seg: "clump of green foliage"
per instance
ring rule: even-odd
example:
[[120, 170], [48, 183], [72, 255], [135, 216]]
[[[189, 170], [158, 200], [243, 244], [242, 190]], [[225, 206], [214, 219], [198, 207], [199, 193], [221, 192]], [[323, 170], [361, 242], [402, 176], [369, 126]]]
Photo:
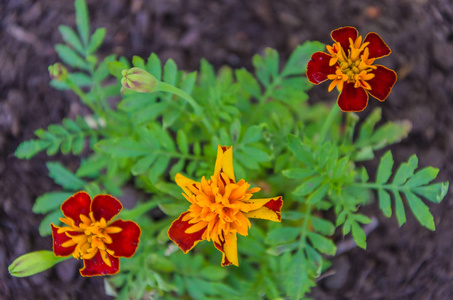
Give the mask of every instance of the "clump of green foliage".
[[[91, 110], [89, 114], [36, 130], [36, 139], [23, 142], [14, 153], [18, 158], [27, 159], [44, 150], [50, 157], [58, 152], [75, 155], [81, 162], [76, 170], [71, 170], [58, 162], [47, 162], [49, 176], [62, 188], [37, 197], [33, 212], [45, 215], [39, 230], [42, 236], [51, 235], [50, 223], [60, 224], [60, 204], [76, 191], [85, 190], [92, 196], [102, 193], [109, 193], [121, 199], [124, 188], [132, 186], [142, 193], [135, 208], [122, 211], [120, 217], [136, 221], [142, 228], [141, 243], [134, 258], [121, 261], [121, 270], [118, 275], [106, 278], [107, 293], [122, 299], [142, 299], [145, 294], [155, 299], [204, 298], [254, 299], [258, 297], [299, 299], [304, 297], [315, 284], [316, 279], [330, 266], [328, 259], [336, 253], [336, 246], [332, 237], [337, 229], [344, 235], [350, 234], [359, 247], [366, 248], [366, 235], [361, 227], [371, 220], [359, 211], [360, 206], [371, 204], [375, 194], [380, 209], [387, 218], [395, 215], [401, 227], [406, 221], [406, 213], [410, 211], [422, 225], [431, 230], [435, 229], [433, 217], [423, 199], [439, 204], [448, 191], [448, 182], [432, 183], [439, 171], [431, 167], [418, 169], [418, 158], [414, 155], [405, 163], [395, 167], [391, 151], [387, 151], [379, 160], [377, 172], [370, 177], [362, 162], [375, 159], [375, 152], [407, 137], [411, 127], [409, 121], [381, 123], [381, 109], [375, 109], [363, 122], [355, 113], [339, 114], [336, 104], [308, 103], [307, 92], [312, 86], [305, 76], [307, 62], [315, 51], [323, 50], [324, 44], [317, 42], [307, 42], [297, 47], [284, 63], [276, 50], [269, 49], [253, 57], [253, 71], [223, 67], [217, 72], [207, 60], [201, 60], [200, 70], [189, 72], [179, 69], [172, 59], [162, 62], [156, 52], [145, 58], [134, 56], [131, 60], [113, 55], [101, 59], [95, 54], [106, 34], [105, 29], [97, 29], [91, 36], [86, 3], [82, 0], [75, 0], [77, 32], [63, 24], [59, 29], [65, 43], [55, 46], [61, 61], [72, 70], [60, 78], [57, 72], [50, 84], [57, 89], [74, 91]], [[195, 180], [212, 174], [218, 144], [233, 146], [236, 177], [264, 187], [259, 196], [282, 195], [284, 200], [281, 223], [255, 221], [247, 237], [238, 237], [240, 267], [219, 267], [220, 253], [213, 247], [202, 243], [187, 256], [168, 240], [167, 228], [189, 205], [174, 182], [175, 173], [180, 172]], [[145, 94], [121, 89], [121, 71], [133, 67], [144, 69], [160, 81], [190, 96], [196, 102], [191, 102], [176, 93], [161, 91]], [[327, 210], [333, 211], [334, 219], [321, 218]]]

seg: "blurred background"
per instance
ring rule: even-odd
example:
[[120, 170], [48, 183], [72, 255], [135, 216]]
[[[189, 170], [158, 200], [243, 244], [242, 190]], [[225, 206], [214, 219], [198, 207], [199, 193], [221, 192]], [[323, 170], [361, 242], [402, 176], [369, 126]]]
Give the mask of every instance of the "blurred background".
[[[397, 166], [413, 153], [418, 154], [420, 167], [431, 165], [440, 169], [438, 181], [453, 179], [453, 113], [453, 3], [449, 0], [369, 0], [357, 1], [335, 0], [252, 0], [248, 1], [234, 0], [213, 1], [191, 0], [88, 0], [91, 28], [106, 27], [107, 31], [105, 42], [98, 53], [102, 58], [111, 53], [131, 59], [133, 55], [147, 57], [154, 51], [163, 59], [173, 58], [180, 69], [197, 70], [202, 56], [218, 68], [225, 64], [235, 68], [245, 67], [252, 71], [251, 57], [269, 47], [277, 49], [284, 61], [299, 43], [312, 39], [331, 45], [330, 32], [335, 28], [348, 25], [355, 26], [364, 37], [370, 31], [376, 31], [393, 51], [392, 55], [377, 62], [397, 71], [398, 80], [389, 97], [383, 104], [371, 98], [368, 108], [358, 115], [363, 118], [375, 107], [382, 107], [384, 121], [406, 119], [412, 122], [413, 129], [407, 139], [391, 148]], [[20, 142], [33, 138], [34, 130], [87, 112], [73, 93], [57, 91], [50, 87], [47, 66], [58, 61], [54, 45], [63, 41], [56, 26], [63, 24], [76, 28], [73, 1], [41, 0], [8, 0], [0, 2], [0, 281], [0, 299], [107, 299], [102, 278], [82, 278], [77, 271], [81, 262], [71, 259], [48, 271], [24, 279], [12, 278], [6, 268], [15, 258], [27, 252], [51, 248], [51, 237], [39, 237], [38, 227], [43, 215], [32, 214], [34, 199], [45, 192], [59, 189], [47, 175], [46, 160], [60, 160], [72, 170], [81, 162], [76, 157], [58, 155], [49, 159], [42, 153], [29, 161], [16, 159], [13, 154]], [[453, 259], [453, 200], [450, 192], [440, 205], [429, 204], [438, 230], [432, 232], [420, 226], [409, 211], [408, 222], [399, 229], [395, 216], [386, 219], [375, 204], [364, 208], [363, 213], [378, 220], [378, 227], [369, 234], [367, 250], [354, 248], [332, 258], [336, 274], [320, 279], [311, 296], [316, 299], [453, 299]], [[331, 103], [336, 100], [337, 92], [328, 93], [326, 85], [310, 90], [310, 101]], [[378, 162], [371, 162], [366, 164], [372, 175]]]

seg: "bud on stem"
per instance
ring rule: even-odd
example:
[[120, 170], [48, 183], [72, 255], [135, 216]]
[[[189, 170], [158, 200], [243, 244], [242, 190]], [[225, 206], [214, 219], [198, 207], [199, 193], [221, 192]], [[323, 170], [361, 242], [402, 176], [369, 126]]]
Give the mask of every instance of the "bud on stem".
[[18, 277], [24, 277], [33, 275], [46, 270], [52, 267], [56, 264], [71, 257], [56, 257], [52, 251], [43, 250], [41, 251], [37, 251], [25, 254], [17, 258], [8, 268], [9, 273], [13, 276]]
[[133, 68], [122, 71], [123, 77], [121, 81], [123, 87], [129, 89], [142, 93], [150, 93], [156, 91], [158, 86], [159, 82], [155, 77], [146, 71], [137, 67], [133, 67]]
[[68, 73], [66, 68], [60, 63], [56, 63], [54, 64], [49, 66], [48, 68], [51, 79], [54, 79], [58, 81], [64, 82], [66, 81], [68, 77]]

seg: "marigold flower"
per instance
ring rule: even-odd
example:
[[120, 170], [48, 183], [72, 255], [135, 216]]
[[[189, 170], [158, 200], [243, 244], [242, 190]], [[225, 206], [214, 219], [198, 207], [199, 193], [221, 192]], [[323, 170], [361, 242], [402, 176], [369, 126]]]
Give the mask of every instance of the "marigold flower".
[[72, 254], [75, 259], [81, 258], [84, 262], [84, 266], [80, 271], [82, 276], [112, 275], [118, 273], [120, 268], [119, 257], [125, 257], [129, 258], [133, 256], [138, 246], [141, 232], [140, 228], [135, 222], [118, 220], [110, 222], [122, 209], [121, 203], [116, 199], [109, 195], [98, 195], [91, 200], [90, 196], [85, 192], [78, 192], [68, 199], [60, 206], [65, 218], [60, 218], [60, 220], [69, 227], [61, 227], [51, 224], [53, 240], [53, 251], [56, 256], [68, 256]]
[[249, 184], [243, 180], [236, 181], [233, 168], [233, 155], [232, 146], [228, 147], [219, 145], [214, 173], [207, 181], [203, 175], [201, 182], [196, 182], [178, 173], [174, 179], [184, 192], [183, 195], [191, 204], [188, 210], [180, 215], [171, 225], [168, 231], [169, 238], [179, 246], [184, 253], [188, 252], [199, 242], [203, 240], [212, 241], [217, 249], [223, 253], [222, 266], [226, 266], [232, 264], [238, 266], [237, 241], [237, 233], [247, 237], [251, 224], [249, 218], [256, 218], [265, 219], [277, 222], [281, 222], [281, 208], [283, 204], [282, 197], [259, 199], [251, 199], [252, 195], [261, 189], [257, 187], [251, 188]]
[[331, 36], [335, 43], [331, 46], [326, 46], [327, 50], [329, 54], [322, 52], [317, 52], [313, 54], [307, 66], [307, 78], [314, 84], [320, 84], [328, 79], [332, 81], [328, 88], [329, 92], [336, 86], [340, 93], [337, 102], [341, 110], [346, 112], [351, 111], [357, 112], [365, 109], [368, 103], [369, 93], [380, 101], [384, 101], [390, 93], [396, 81], [397, 77], [396, 72], [381, 65], [373, 65], [374, 61], [379, 58], [385, 57], [391, 53], [390, 49], [377, 33], [372, 32], [367, 34], [362, 43], [362, 36], [358, 36], [358, 31], [353, 27], [343, 27], [332, 31]]

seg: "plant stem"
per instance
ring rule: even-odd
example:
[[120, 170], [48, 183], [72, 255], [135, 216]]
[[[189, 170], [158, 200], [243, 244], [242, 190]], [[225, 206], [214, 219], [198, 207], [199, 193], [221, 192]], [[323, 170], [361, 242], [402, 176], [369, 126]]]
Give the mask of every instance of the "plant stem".
[[307, 235], [308, 227], [308, 223], [310, 216], [312, 208], [312, 205], [308, 204], [307, 204], [306, 208], [305, 217], [302, 226], [301, 225], [302, 231], [300, 241], [299, 249], [303, 249], [305, 246]]
[[339, 106], [336, 104], [334, 104], [323, 126], [321, 130], [318, 142], [319, 147], [323, 142], [326, 136], [328, 131], [332, 124], [336, 116], [339, 111]]

